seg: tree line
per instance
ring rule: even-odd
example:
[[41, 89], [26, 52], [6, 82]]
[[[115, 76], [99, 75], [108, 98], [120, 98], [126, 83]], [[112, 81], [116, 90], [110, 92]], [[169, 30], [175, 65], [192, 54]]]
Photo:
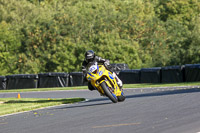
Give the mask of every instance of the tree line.
[[175, 65], [191, 64], [200, 62], [200, 4], [199, 0], [100, 0], [12, 0], [0, 0], [0, 75], [17, 74], [26, 74], [46, 72], [66, 72], [81, 71], [81, 65], [84, 58], [85, 51], [93, 49], [98, 56], [109, 59], [111, 63], [126, 63], [131, 69]]

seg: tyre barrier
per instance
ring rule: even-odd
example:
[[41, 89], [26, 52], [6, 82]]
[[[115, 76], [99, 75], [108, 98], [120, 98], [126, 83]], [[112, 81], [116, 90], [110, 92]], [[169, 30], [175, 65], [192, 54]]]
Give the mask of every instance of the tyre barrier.
[[182, 66], [171, 66], [167, 67], [162, 67], [161, 72], [162, 76], [161, 74], [161, 83], [175, 83], [184, 82], [184, 67]]
[[88, 84], [86, 83], [88, 82], [84, 81], [84, 76], [82, 72], [71, 72], [69, 75], [69, 86], [72, 86], [70, 87], [75, 86], [84, 86]]
[[185, 82], [193, 82], [200, 81], [200, 64], [186, 64], [185, 67]]
[[141, 69], [141, 75], [140, 79], [141, 83], [161, 83], [161, 72], [160, 74], [161, 70], [161, 67], [157, 67], [155, 68], [145, 68]]
[[0, 76], [0, 90], [5, 90], [6, 88], [6, 77], [4, 76]]
[[59, 73], [51, 72], [49, 73], [42, 73], [38, 74], [38, 88], [43, 88], [58, 87], [68, 87], [69, 78], [69, 74], [67, 73]]
[[140, 70], [138, 69], [136, 70], [123, 70], [119, 72], [119, 78], [122, 80], [123, 84], [129, 84], [140, 83]]
[[[120, 70], [119, 73], [119, 77], [123, 82], [125, 84], [152, 83], [167, 83], [188, 82], [193, 82], [200, 81], [200, 64], [185, 64], [187, 65], [177, 66], [158, 67], [154, 68], [146, 68], [130, 70]], [[0, 76], [0, 89], [15, 89], [34, 88], [60, 87], [79, 86], [86, 86], [89, 84], [84, 80], [84, 76], [82, 72], [73, 72], [69, 73], [51, 73], [29, 74], [20, 74], [16, 75]]]
[[6, 89], [17, 89], [32, 88], [37, 88], [38, 86], [38, 75], [32, 74], [19, 74], [15, 75], [10, 75], [6, 76]]

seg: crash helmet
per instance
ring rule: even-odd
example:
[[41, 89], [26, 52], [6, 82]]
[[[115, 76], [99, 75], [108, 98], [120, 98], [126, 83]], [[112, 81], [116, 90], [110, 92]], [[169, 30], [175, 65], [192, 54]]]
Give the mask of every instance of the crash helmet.
[[90, 50], [85, 53], [85, 58], [86, 62], [93, 62], [93, 61], [95, 57], [95, 52], [92, 50]]

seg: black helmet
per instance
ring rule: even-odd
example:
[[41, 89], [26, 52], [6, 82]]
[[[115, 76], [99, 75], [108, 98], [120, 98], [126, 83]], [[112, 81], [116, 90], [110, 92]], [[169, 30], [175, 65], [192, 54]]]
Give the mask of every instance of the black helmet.
[[95, 54], [93, 50], [90, 50], [86, 52], [85, 55], [85, 60], [88, 62], [92, 62], [94, 60]]

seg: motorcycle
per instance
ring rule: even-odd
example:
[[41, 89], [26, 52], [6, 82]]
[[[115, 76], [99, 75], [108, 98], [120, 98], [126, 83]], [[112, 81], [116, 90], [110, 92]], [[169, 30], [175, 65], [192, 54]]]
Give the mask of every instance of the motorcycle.
[[104, 65], [100, 65], [96, 62], [92, 62], [94, 63], [90, 63], [87, 68], [87, 75], [86, 77], [89, 83], [90, 81], [92, 85], [102, 96], [106, 96], [114, 103], [121, 102], [125, 100], [125, 95], [124, 97], [123, 89], [119, 87], [115, 78], [114, 78], [112, 73], [109, 70], [108, 71]]

